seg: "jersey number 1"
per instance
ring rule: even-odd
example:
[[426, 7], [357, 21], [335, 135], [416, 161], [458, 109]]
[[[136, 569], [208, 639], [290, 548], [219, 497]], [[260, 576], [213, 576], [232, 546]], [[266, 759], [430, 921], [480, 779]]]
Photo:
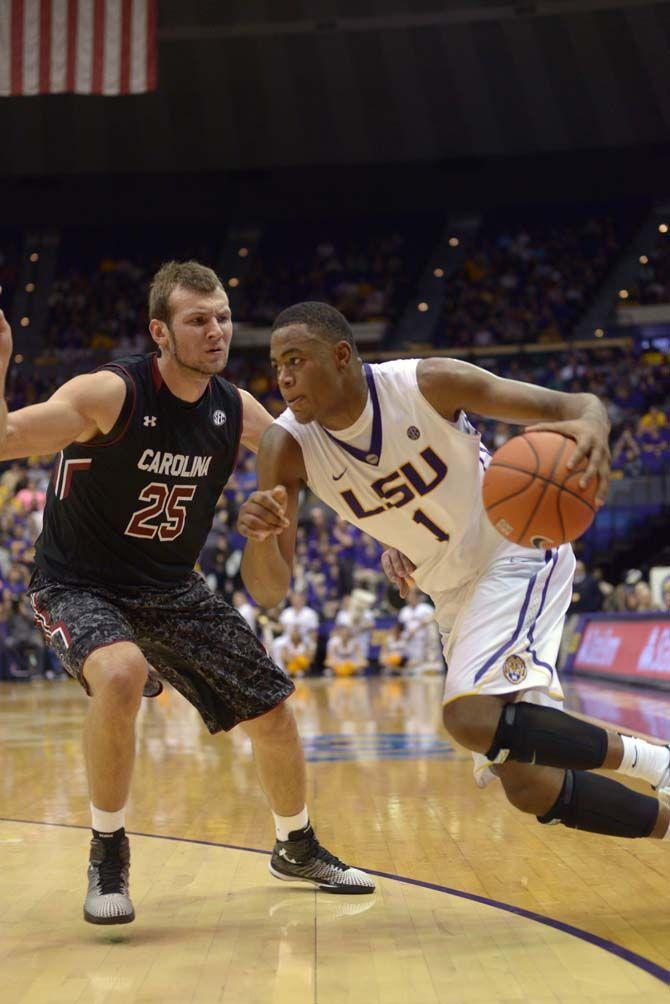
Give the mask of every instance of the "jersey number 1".
[[[129, 536], [144, 539], [154, 539], [157, 534], [161, 541], [171, 541], [180, 536], [184, 529], [186, 517], [186, 503], [194, 497], [197, 485], [175, 485], [171, 491], [166, 483], [152, 482], [139, 493], [139, 500], [150, 503], [133, 513], [124, 533]], [[163, 515], [167, 517], [159, 524], [148, 522]]]

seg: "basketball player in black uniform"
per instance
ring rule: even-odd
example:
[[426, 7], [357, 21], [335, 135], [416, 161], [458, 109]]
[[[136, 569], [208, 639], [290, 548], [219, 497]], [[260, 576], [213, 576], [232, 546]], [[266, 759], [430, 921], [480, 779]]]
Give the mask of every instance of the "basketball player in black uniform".
[[214, 271], [194, 262], [169, 262], [155, 275], [150, 292], [150, 330], [161, 354], [135, 355], [66, 382], [47, 402], [6, 414], [4, 379], [11, 355], [11, 331], [0, 312], [0, 375], [4, 397], [0, 409], [0, 460], [59, 451], [47, 496], [43, 531], [36, 545], [36, 569], [29, 590], [36, 618], [69, 673], [81, 683], [90, 698], [84, 741], [93, 827], [84, 917], [94, 924], [130, 923], [135, 917], [128, 890], [129, 850], [124, 815], [134, 760], [134, 721], [147, 683], [157, 692], [155, 676], [148, 679], [148, 662], [197, 708], [211, 734], [241, 724], [252, 741], [259, 777], [273, 811], [277, 840], [269, 868], [277, 878], [305, 881], [332, 892], [370, 893], [375, 887], [366, 874], [341, 862], [319, 845], [306, 815], [304, 758], [293, 714], [285, 702], [295, 687], [270, 659], [239, 613], [211, 591], [193, 568], [212, 523], [216, 502], [234, 467], [240, 442], [254, 449], [271, 420], [262, 405], [221, 378], [233, 333], [228, 299]]

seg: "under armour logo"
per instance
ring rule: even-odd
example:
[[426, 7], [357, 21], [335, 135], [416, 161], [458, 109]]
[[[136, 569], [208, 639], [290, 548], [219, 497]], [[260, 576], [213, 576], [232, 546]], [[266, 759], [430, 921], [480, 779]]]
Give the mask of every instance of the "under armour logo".
[[152, 426], [150, 427], [155, 427], [157, 423], [157, 416], [151, 416], [145, 415], [143, 419], [144, 426], [147, 427]]
[[278, 851], [278, 856], [282, 857], [288, 862], [295, 865], [299, 865], [299, 861], [290, 857], [286, 852], [285, 848], [281, 847]]

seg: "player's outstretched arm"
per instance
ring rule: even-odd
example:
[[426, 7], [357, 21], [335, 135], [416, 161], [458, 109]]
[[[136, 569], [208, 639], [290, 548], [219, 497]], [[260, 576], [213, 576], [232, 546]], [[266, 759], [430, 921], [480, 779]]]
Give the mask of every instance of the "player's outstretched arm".
[[273, 423], [272, 417], [262, 404], [258, 401], [246, 390], [240, 390], [243, 410], [243, 425], [241, 439], [242, 443], [254, 453], [258, 453], [260, 441], [264, 433]]
[[7, 413], [3, 388], [2, 413], [5, 417], [5, 423], [0, 418], [0, 461], [54, 453], [75, 441], [85, 442], [99, 434], [109, 432], [118, 418], [125, 399], [126, 385], [120, 376], [110, 371], [102, 371], [73, 378], [56, 391], [48, 401]]
[[237, 525], [240, 533], [247, 538], [241, 568], [241, 574], [247, 590], [259, 605], [272, 608], [286, 596], [290, 585], [297, 527], [299, 493], [301, 485], [306, 479], [302, 454], [298, 444], [289, 433], [274, 423], [263, 435], [258, 452], [257, 465], [258, 490], [252, 493], [240, 508]]
[[596, 396], [588, 393], [565, 393], [522, 382], [499, 377], [471, 364], [459, 360], [444, 358], [429, 358], [418, 363], [417, 378], [420, 390], [432, 406], [447, 419], [455, 420], [461, 410], [474, 412], [486, 417], [532, 427], [534, 431], [546, 430], [559, 432], [575, 440], [577, 447], [568, 466], [575, 467], [584, 456], [589, 459], [580, 485], [585, 486], [594, 475], [598, 477], [597, 505], [604, 504], [609, 485], [610, 453], [608, 442], [610, 424], [605, 407]]

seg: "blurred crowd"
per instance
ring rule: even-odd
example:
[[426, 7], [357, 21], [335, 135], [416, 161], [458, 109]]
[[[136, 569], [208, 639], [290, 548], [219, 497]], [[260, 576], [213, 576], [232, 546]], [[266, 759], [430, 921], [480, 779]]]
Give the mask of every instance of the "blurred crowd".
[[[378, 671], [385, 674], [443, 672], [439, 635], [430, 602], [413, 587], [404, 603], [381, 571], [381, 546], [367, 535], [343, 522], [308, 495], [303, 502], [297, 540], [293, 593], [285, 606], [269, 610], [258, 609], [246, 594], [239, 574], [244, 541], [234, 528], [238, 506], [255, 484], [252, 456], [245, 457], [219, 501], [213, 525], [198, 563], [210, 587], [225, 596], [251, 625], [275, 660], [295, 677], [317, 672], [340, 677]], [[64, 673], [34, 624], [32, 611], [24, 594], [30, 578], [36, 536], [40, 532], [50, 466], [38, 460], [8, 463], [0, 478], [0, 677], [18, 680], [41, 676], [55, 679]], [[648, 583], [640, 570], [630, 569], [619, 584], [608, 583], [601, 570], [577, 561], [570, 614], [601, 611], [643, 613], [670, 606], [670, 590], [661, 603], [654, 603]]]
[[628, 220], [607, 215], [569, 221], [537, 223], [531, 226], [484, 227], [464, 252], [463, 264], [449, 279], [439, 337], [440, 345], [486, 347], [491, 345], [562, 341], [569, 338], [575, 325], [624, 244], [629, 231]]
[[363, 234], [340, 224], [327, 227], [293, 228], [291, 232], [272, 230], [261, 242], [250, 262], [231, 291], [231, 302], [234, 315], [238, 320], [263, 326], [271, 325], [280, 310], [292, 303], [308, 300], [327, 301], [345, 314], [351, 322], [392, 321], [397, 318], [413, 288], [421, 264], [429, 252], [436, 233], [421, 231], [421, 239], [417, 238], [415, 225], [396, 230], [370, 225]]
[[[414, 591], [403, 605], [381, 571], [381, 547], [364, 533], [348, 525], [305, 495], [297, 537], [294, 594], [284, 610], [258, 611], [244, 594], [239, 572], [244, 542], [235, 529], [238, 507], [255, 485], [254, 458], [243, 450], [238, 467], [222, 495], [199, 565], [209, 584], [237, 606], [279, 662], [297, 676], [315, 670], [346, 676], [378, 668], [383, 672], [442, 670], [442, 657], [429, 603]], [[481, 349], [509, 343], [565, 340], [622, 244], [626, 222], [604, 217], [523, 228], [491, 228], [466, 251], [461, 270], [449, 279], [444, 328], [446, 343]], [[435, 233], [409, 225], [395, 229], [370, 226], [366, 238], [353, 240], [334, 224], [327, 236], [312, 227], [294, 230], [288, 254], [280, 230], [271, 230], [241, 270], [239, 283], [231, 288], [234, 318], [265, 325], [288, 303], [307, 298], [325, 299], [339, 307], [351, 321], [393, 320], [403, 308]], [[43, 344], [39, 356], [12, 365], [8, 393], [12, 409], [44, 399], [67, 378], [117, 356], [150, 349], [146, 300], [148, 282], [161, 260], [139, 248], [140, 265], [110, 249], [108, 257], [81, 253], [75, 244], [64, 256], [50, 291]], [[659, 476], [670, 470], [670, 356], [664, 352], [602, 347], [576, 351], [567, 344], [563, 350], [504, 355], [477, 355], [477, 363], [497, 374], [559, 390], [592, 392], [605, 402], [612, 425], [613, 477]], [[62, 671], [43, 644], [23, 595], [28, 581], [50, 472], [48, 459], [36, 459], [0, 468], [0, 638], [5, 639], [0, 674], [58, 676]], [[641, 612], [650, 609], [649, 585], [634, 568], [619, 585], [606, 582], [598, 569], [578, 564], [572, 612], [603, 610]], [[254, 394], [274, 416], [283, 409], [265, 353], [236, 351], [234, 342], [227, 377]], [[471, 416], [492, 452], [517, 432], [512, 426]], [[0, 257], [0, 281], [16, 283], [16, 256]], [[215, 263], [216, 249], [193, 246], [192, 254]]]
[[620, 293], [617, 298], [617, 304], [635, 305], [670, 304], [670, 229], [667, 224], [660, 224], [655, 244], [651, 251], [640, 256], [639, 265], [635, 279], [629, 286], [624, 298]]
[[630, 569], [626, 571], [621, 582], [615, 585], [605, 580], [601, 568], [588, 569], [583, 561], [577, 560], [573, 584], [573, 594], [569, 614], [591, 613], [595, 612], [644, 614], [659, 611], [670, 611], [670, 595], [666, 592], [655, 600], [648, 580], [639, 569]]

